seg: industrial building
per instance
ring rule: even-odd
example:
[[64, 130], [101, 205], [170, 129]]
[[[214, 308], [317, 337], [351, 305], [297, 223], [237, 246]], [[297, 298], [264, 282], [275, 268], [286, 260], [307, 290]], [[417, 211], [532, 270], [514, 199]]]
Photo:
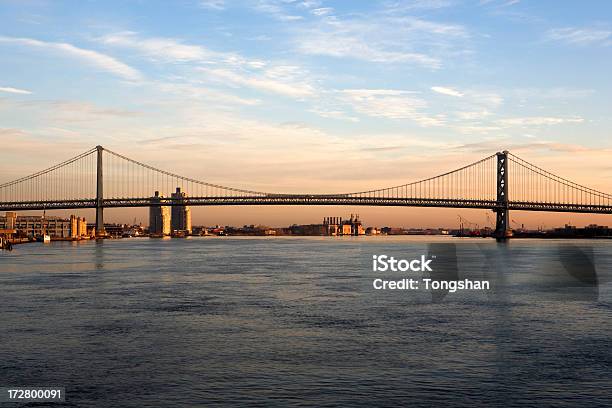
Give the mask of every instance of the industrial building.
[[323, 220], [323, 224], [325, 232], [325, 235], [335, 236], [340, 235], [351, 235], [356, 236], [361, 235], [365, 235], [365, 231], [359, 218], [358, 214], [354, 215], [352, 213], [349, 220], [343, 220], [342, 217], [325, 217]]

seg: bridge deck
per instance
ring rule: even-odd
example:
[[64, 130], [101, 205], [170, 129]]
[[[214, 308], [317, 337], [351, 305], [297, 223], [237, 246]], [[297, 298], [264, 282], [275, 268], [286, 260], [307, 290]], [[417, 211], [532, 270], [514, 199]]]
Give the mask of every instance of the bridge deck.
[[[150, 198], [115, 198], [103, 200], [103, 208], [140, 207], [148, 207], [156, 205], [171, 206], [185, 205], [190, 206], [262, 205], [332, 205], [355, 206], [389, 206], [455, 208], [468, 208], [496, 210], [504, 207], [495, 201], [487, 200], [429, 199], [425, 198], [361, 197], [318, 195], [271, 195], [269, 196], [217, 197], [188, 197], [181, 201], [163, 197], [159, 203], [152, 203]], [[612, 214], [612, 206], [592, 204], [572, 204], [529, 202], [522, 201], [509, 201], [507, 210], [590, 213]], [[30, 210], [96, 208], [96, 199], [87, 199], [85, 200], [39, 201], [0, 203], [0, 211], [25, 211]]]

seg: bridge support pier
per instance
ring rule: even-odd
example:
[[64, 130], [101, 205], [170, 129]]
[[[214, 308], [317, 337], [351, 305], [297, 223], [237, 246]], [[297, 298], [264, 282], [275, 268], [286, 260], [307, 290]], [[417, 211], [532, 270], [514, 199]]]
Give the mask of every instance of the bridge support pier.
[[510, 235], [510, 230], [508, 227], [508, 223], [509, 211], [506, 209], [496, 209], [496, 222], [495, 237], [498, 242], [502, 242], [506, 240]]
[[504, 242], [511, 234], [508, 225], [509, 210], [508, 199], [508, 151], [497, 152], [497, 206], [494, 210], [496, 213], [496, 222], [495, 237], [498, 242]]
[[96, 146], [97, 152], [97, 174], [96, 181], [97, 179], [96, 194], [96, 237], [103, 237], [106, 235], [104, 227], [103, 206], [104, 202], [103, 201], [103, 149], [101, 145]]

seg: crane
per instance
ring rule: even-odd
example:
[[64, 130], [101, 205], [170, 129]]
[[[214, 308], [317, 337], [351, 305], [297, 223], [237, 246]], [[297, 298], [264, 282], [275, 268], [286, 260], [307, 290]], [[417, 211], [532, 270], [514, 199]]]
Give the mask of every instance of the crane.
[[[476, 235], [480, 236], [480, 231], [479, 224], [470, 221], [458, 214], [459, 225], [460, 227], [459, 232], [459, 236], [464, 236], [464, 225], [467, 225], [470, 231], [470, 235]], [[472, 226], [476, 226], [473, 229]]]
[[489, 214], [489, 212], [486, 212], [486, 216], [488, 227], [489, 225], [492, 229], [494, 226], [494, 224]]
[[513, 219], [511, 219], [512, 224], [516, 225], [518, 231], [519, 230], [524, 230], [524, 224], [520, 224], [516, 221]]

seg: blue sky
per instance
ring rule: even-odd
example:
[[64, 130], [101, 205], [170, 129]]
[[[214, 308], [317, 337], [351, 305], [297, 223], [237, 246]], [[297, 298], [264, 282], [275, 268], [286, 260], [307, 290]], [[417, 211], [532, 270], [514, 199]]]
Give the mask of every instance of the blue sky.
[[605, 1], [446, 0], [380, 1], [251, 0], [111, 1], [0, 1], [0, 137], [7, 148], [0, 155], [11, 166], [2, 178], [13, 178], [100, 144], [128, 155], [194, 177], [235, 186], [282, 191], [335, 191], [401, 183], [440, 172], [505, 148], [583, 183], [610, 191], [610, 107], [612, 60], [612, 3]]

